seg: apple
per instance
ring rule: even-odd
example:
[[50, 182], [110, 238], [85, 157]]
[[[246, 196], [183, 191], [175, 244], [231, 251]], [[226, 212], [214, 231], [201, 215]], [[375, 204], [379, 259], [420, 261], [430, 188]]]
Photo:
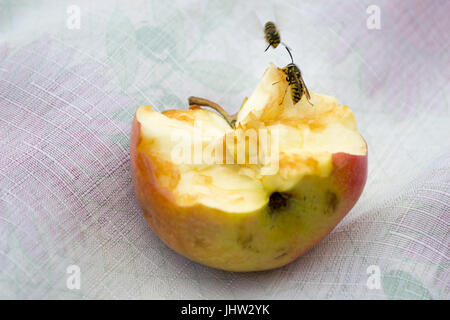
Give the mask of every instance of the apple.
[[[328, 235], [355, 204], [363, 190], [367, 174], [367, 145], [358, 131], [353, 113], [347, 106], [339, 105], [335, 98], [310, 91], [312, 106], [303, 98], [294, 106], [283, 70], [270, 64], [251, 96], [245, 100], [232, 124], [228, 117], [199, 106], [191, 106], [189, 110], [168, 110], [161, 113], [148, 106], [139, 107], [136, 112], [131, 133], [131, 162], [135, 192], [145, 218], [152, 229], [167, 246], [190, 259], [208, 266], [229, 271], [254, 271], [272, 269], [288, 264], [306, 252]], [[255, 150], [249, 145], [255, 142], [265, 148]], [[208, 154], [215, 154], [212, 160], [203, 161]], [[270, 141], [264, 147], [263, 141]]]

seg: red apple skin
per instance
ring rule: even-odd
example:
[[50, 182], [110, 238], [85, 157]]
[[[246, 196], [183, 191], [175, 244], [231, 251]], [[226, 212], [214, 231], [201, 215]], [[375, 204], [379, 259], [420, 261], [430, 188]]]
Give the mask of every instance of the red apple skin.
[[[310, 212], [292, 213], [286, 212], [270, 215], [267, 206], [254, 212], [244, 213], [229, 213], [199, 205], [188, 207], [181, 207], [176, 204], [170, 191], [162, 186], [156, 176], [157, 170], [171, 170], [139, 149], [142, 138], [140, 131], [141, 124], [135, 118], [133, 122], [130, 147], [131, 155], [131, 165], [136, 195], [144, 215], [151, 228], [166, 245], [189, 259], [208, 266], [224, 270], [244, 272], [266, 270], [280, 267], [293, 261], [306, 252], [331, 232], [355, 204], [361, 194], [365, 184], [367, 175], [367, 154], [362, 156], [338, 153], [332, 155], [333, 170], [331, 175], [326, 178], [310, 177], [300, 182], [299, 191], [314, 197], [314, 194], [308, 194], [309, 190], [316, 190], [320, 200], [306, 203], [321, 203], [330, 198], [331, 205], [325, 204]], [[332, 194], [328, 198], [323, 196]], [[325, 208], [324, 213], [319, 210]]]

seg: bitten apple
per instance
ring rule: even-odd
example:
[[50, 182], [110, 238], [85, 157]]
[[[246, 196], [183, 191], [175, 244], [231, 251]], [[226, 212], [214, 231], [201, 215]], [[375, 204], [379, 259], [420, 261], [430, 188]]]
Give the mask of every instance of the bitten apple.
[[[282, 70], [270, 64], [257, 87], [238, 112], [235, 125], [231, 126], [223, 117], [213, 111], [194, 106], [187, 110], [169, 110], [161, 113], [148, 106], [138, 108], [133, 122], [131, 138], [131, 162], [136, 195], [145, 217], [152, 229], [167, 246], [190, 259], [211, 267], [233, 271], [256, 271], [280, 267], [296, 259], [324, 238], [354, 206], [364, 188], [367, 172], [367, 146], [357, 129], [354, 116], [349, 108], [338, 104], [335, 98], [311, 92], [311, 106], [304, 98], [294, 105]], [[251, 161], [250, 142], [253, 137], [259, 144], [265, 137], [276, 138], [265, 152], [272, 155], [268, 161]], [[216, 146], [220, 157], [212, 162], [193, 161], [202, 146], [201, 153], [211, 152], [210, 145]], [[194, 151], [192, 156], [176, 157], [186, 150]], [[243, 158], [238, 155], [239, 146], [246, 150]], [[258, 149], [257, 154], [265, 153]], [[227, 141], [234, 141], [231, 146]]]

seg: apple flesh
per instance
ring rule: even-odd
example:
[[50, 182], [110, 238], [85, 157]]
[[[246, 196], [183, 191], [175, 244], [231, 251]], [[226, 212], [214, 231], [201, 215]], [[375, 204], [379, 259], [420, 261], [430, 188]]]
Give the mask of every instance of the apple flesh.
[[[170, 110], [160, 113], [147, 106], [138, 108], [133, 122], [131, 138], [131, 163], [136, 195], [146, 219], [153, 231], [172, 249], [190, 259], [211, 267], [232, 271], [255, 271], [276, 268], [287, 264], [306, 252], [330, 233], [356, 203], [364, 187], [367, 173], [367, 145], [358, 132], [353, 114], [348, 107], [339, 105], [335, 98], [311, 92], [312, 107], [304, 99], [293, 105], [283, 71], [271, 64], [253, 93], [241, 108], [237, 116], [236, 129], [231, 128], [225, 120], [212, 111], [195, 107], [188, 110]], [[236, 134], [237, 130], [261, 129], [277, 130], [279, 138], [277, 172], [267, 175], [261, 174], [263, 164], [230, 164], [174, 163], [171, 153], [176, 144], [171, 136], [176, 129], [192, 133], [195, 121], [201, 122], [203, 130], [214, 129], [213, 134], [205, 135], [201, 143], [223, 140], [227, 134]]]

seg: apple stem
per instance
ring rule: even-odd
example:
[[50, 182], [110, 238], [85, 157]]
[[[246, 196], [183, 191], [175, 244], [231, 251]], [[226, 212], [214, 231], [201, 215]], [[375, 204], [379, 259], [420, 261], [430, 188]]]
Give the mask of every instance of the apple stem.
[[229, 115], [221, 106], [216, 103], [206, 99], [198, 97], [190, 96], [188, 100], [190, 106], [194, 105], [212, 108], [213, 109], [217, 112], [225, 119], [232, 129], [236, 128], [235, 127], [236, 119], [232, 116]]

